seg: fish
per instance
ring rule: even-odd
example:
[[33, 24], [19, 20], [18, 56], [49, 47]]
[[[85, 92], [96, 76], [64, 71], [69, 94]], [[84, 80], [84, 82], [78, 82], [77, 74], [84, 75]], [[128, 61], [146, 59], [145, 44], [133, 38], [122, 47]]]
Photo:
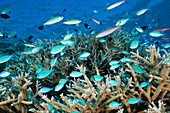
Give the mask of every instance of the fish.
[[132, 60], [126, 57], [122, 57], [124, 58], [120, 59], [121, 62], [126, 63]]
[[142, 68], [137, 65], [133, 65], [132, 68], [135, 72], [140, 73], [146, 73], [141, 69]]
[[2, 14], [6, 14], [11, 12], [12, 8], [6, 8], [2, 10], [1, 13]]
[[86, 23], [84, 24], [85, 28], [90, 29], [91, 29], [89, 25]]
[[131, 49], [136, 49], [138, 47], [139, 43], [139, 41], [138, 40], [134, 40], [134, 42], [133, 40], [130, 46]]
[[95, 30], [91, 30], [89, 33], [93, 35], [93, 33], [94, 35], [96, 31]]
[[108, 107], [113, 108], [114, 108], [118, 107], [122, 105], [122, 103], [119, 103], [115, 101], [111, 101], [113, 102], [109, 103]]
[[167, 30], [170, 30], [170, 28], [162, 28], [153, 30], [154, 31], [163, 32]]
[[109, 62], [109, 65], [118, 64], [120, 62], [116, 60], [113, 60]]
[[53, 88], [45, 87], [43, 87], [37, 92], [42, 93], [46, 93], [50, 92]]
[[124, 19], [120, 19], [116, 22], [115, 26], [121, 26], [125, 24], [126, 24], [129, 19], [130, 18], [122, 18]]
[[102, 38], [103, 39], [99, 39], [99, 42], [103, 43], [104, 42], [108, 42], [106, 40]]
[[12, 58], [14, 54], [10, 55], [2, 56], [0, 58], [0, 64], [3, 63], [7, 62], [8, 61]]
[[88, 56], [90, 56], [90, 53], [85, 51], [78, 57], [78, 59], [83, 60], [83, 61], [87, 59]]
[[138, 32], [143, 33], [143, 29], [139, 27], [136, 27], [136, 29]]
[[85, 102], [80, 99], [76, 98], [75, 99], [74, 97], [73, 102], [77, 102], [81, 104], [85, 104]]
[[9, 33], [7, 37], [10, 38], [15, 36], [17, 32], [18, 31], [14, 31], [10, 33]]
[[44, 25], [51, 25], [55, 23], [59, 22], [65, 17], [61, 16], [57, 16], [57, 17], [52, 18], [44, 23]]
[[50, 53], [53, 54], [57, 54], [63, 51], [65, 47], [64, 45], [56, 45], [58, 46], [54, 46], [51, 50]]
[[143, 99], [141, 98], [139, 99], [135, 98], [131, 98], [126, 101], [126, 102], [130, 104], [135, 104], [141, 101], [144, 101], [140, 99]]
[[169, 40], [170, 38], [166, 37], [161, 37], [162, 39]]
[[100, 75], [94, 75], [93, 77], [95, 81], [99, 82], [100, 81], [105, 77], [101, 77]]
[[72, 39], [70, 38], [75, 34], [73, 33], [69, 33], [64, 36], [64, 40]]
[[149, 82], [143, 82], [138, 86], [141, 88], [145, 87], [151, 83]]
[[147, 26], [142, 26], [141, 28], [144, 30], [145, 30], [149, 27]]
[[11, 17], [9, 15], [5, 14], [1, 14], [0, 17], [5, 19], [9, 19]]
[[96, 35], [96, 38], [100, 38], [108, 35], [112, 33], [116, 30], [120, 28], [118, 25], [117, 27], [109, 28], [103, 31]]
[[3, 71], [0, 73], [0, 77], [6, 77], [10, 75], [10, 72], [8, 71]]
[[59, 91], [63, 88], [65, 83], [59, 83], [57, 86], [56, 84], [55, 91]]
[[28, 40], [31, 40], [33, 37], [33, 35], [30, 35], [28, 38]]
[[70, 74], [71, 77], [82, 77], [80, 76], [84, 75], [86, 74], [78, 71], [72, 71]]
[[31, 52], [31, 54], [35, 54], [40, 51], [43, 47], [44, 46], [37, 46], [39, 47], [34, 47]]
[[44, 24], [38, 27], [39, 30], [43, 30], [45, 24], [46, 25], [51, 25], [61, 21], [64, 17], [62, 16], [57, 16], [55, 17], [54, 17], [45, 22]]
[[105, 9], [110, 10], [120, 5], [126, 1], [124, 0], [117, 2], [112, 4]]
[[119, 64], [112, 64], [110, 68], [110, 70], [113, 70], [119, 67], [121, 65]]
[[77, 24], [81, 23], [81, 20], [75, 19], [70, 19], [72, 20], [68, 20], [62, 23], [69, 25]]
[[145, 13], [148, 9], [147, 7], [146, 9], [142, 9], [137, 12], [136, 15], [139, 16]]
[[35, 45], [33, 44], [27, 43], [23, 44], [27, 47], [35, 47]]
[[[109, 80], [108, 83], [109, 83], [109, 87], [113, 86], [117, 86], [117, 81], [115, 80]], [[121, 84], [121, 81], [119, 81], [119, 84]]]
[[71, 46], [69, 45], [74, 45], [74, 42], [76, 42], [71, 40], [67, 39], [69, 40], [61, 40], [60, 42], [64, 45]]
[[48, 76], [54, 71], [56, 70], [54, 69], [50, 69], [52, 70], [43, 70], [38, 73], [37, 77], [38, 79], [42, 79]]
[[98, 10], [94, 10], [94, 13], [98, 13]]
[[170, 47], [170, 43], [166, 43], [164, 46], [164, 48], [169, 48]]
[[56, 64], [58, 57], [51, 59], [50, 64], [51, 68], [52, 67]]
[[92, 18], [93, 21], [98, 24], [102, 24], [99, 20]]
[[61, 79], [60, 78], [59, 83], [65, 83], [69, 80], [67, 79]]
[[65, 9], [62, 11], [65, 12], [67, 10]]
[[36, 73], [37, 74], [42, 71], [43, 68], [41, 67], [39, 68], [37, 68]]
[[150, 36], [155, 37], [164, 37], [165, 35], [157, 31], [153, 31], [149, 33]]

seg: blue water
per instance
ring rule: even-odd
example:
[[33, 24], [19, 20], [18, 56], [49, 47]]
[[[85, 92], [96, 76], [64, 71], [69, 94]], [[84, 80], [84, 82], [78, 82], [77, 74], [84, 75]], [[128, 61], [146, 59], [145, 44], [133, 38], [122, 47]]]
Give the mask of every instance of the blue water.
[[[32, 41], [36, 41], [38, 39], [61, 39], [61, 36], [66, 34], [68, 30], [73, 33], [74, 29], [81, 30], [83, 35], [85, 33], [89, 35], [89, 30], [84, 27], [84, 23], [87, 23], [94, 31], [95, 29], [97, 34], [101, 31], [110, 27], [114, 27], [117, 20], [120, 19], [129, 17], [130, 19], [123, 27], [125, 32], [131, 33], [132, 29], [135, 29], [136, 23], [140, 26], [150, 25], [151, 28], [147, 29], [144, 33], [147, 37], [143, 37], [139, 33], [140, 38], [144, 38], [148, 40], [152, 39], [155, 40], [159, 40], [164, 43], [165, 42], [170, 42], [170, 40], [163, 40], [160, 38], [152, 38], [147, 34], [151, 31], [159, 28], [170, 27], [170, 23], [169, 19], [170, 15], [170, 10], [169, 3], [170, 5], [170, 0], [125, 0], [129, 3], [124, 3], [117, 7], [106, 12], [104, 10], [109, 6], [105, 4], [108, 2], [109, 4], [114, 3], [121, 0], [1, 0], [0, 6], [0, 10], [3, 10], [5, 8], [12, 7], [11, 13], [9, 14], [10, 18], [8, 19], [0, 18], [0, 31], [4, 27], [7, 34], [13, 31], [17, 31], [17, 38], [6, 39], [0, 38], [0, 42], [6, 42], [15, 43], [19, 39], [23, 40], [27, 38], [31, 35], [33, 35]], [[61, 22], [51, 25], [45, 26], [43, 30], [39, 30], [38, 27], [51, 18], [52, 14], [57, 14], [65, 17], [62, 21], [69, 19], [78, 19], [83, 20], [79, 26], [75, 26], [65, 25]], [[136, 12], [144, 8], [149, 8], [149, 10], [141, 16], [136, 16]], [[96, 25], [91, 19], [91, 16], [92, 17], [99, 20], [104, 24], [100, 25]], [[164, 34], [170, 38], [170, 31], [165, 31]], [[93, 10], [98, 10], [98, 13], [94, 13]], [[63, 13], [64, 8], [67, 10]], [[84, 17], [87, 16], [87, 18]]]

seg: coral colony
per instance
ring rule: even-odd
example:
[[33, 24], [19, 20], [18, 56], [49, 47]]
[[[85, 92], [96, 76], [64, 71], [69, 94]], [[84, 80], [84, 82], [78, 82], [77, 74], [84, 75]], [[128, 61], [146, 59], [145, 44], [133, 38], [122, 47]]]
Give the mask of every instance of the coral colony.
[[[79, 34], [78, 36], [69, 32], [63, 41], [47, 40], [43, 41], [39, 40], [35, 44], [31, 45], [27, 44], [27, 50], [23, 52], [0, 57], [0, 64], [6, 62], [6, 68], [0, 75], [0, 112], [5, 113], [7, 112], [12, 113], [24, 113], [28, 112], [41, 113], [85, 113], [129, 113], [166, 113], [166, 104], [163, 102], [169, 102], [170, 80], [169, 78], [170, 62], [170, 54], [165, 49], [161, 50], [154, 45], [139, 45], [140, 42], [133, 37], [131, 39], [128, 34], [119, 29], [115, 32], [102, 38], [97, 38]], [[163, 51], [163, 55], [159, 53]]]

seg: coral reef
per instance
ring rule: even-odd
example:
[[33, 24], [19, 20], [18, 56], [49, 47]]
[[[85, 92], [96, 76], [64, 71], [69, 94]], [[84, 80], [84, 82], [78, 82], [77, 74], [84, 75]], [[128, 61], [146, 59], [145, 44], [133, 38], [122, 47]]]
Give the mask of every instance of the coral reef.
[[[5, 69], [6, 70], [11, 72], [10, 76], [4, 78], [0, 78], [0, 90], [1, 94], [0, 99], [0, 107], [2, 112], [15, 112], [15, 111], [24, 113], [29, 112], [33, 112], [37, 113], [44, 112], [71, 112], [75, 113], [78, 112], [98, 113], [115, 112], [121, 113], [150, 112], [158, 112], [165, 113], [166, 109], [166, 105], [161, 102], [169, 102], [169, 98], [170, 84], [169, 86], [170, 54], [164, 49], [164, 54], [160, 55], [160, 48], [156, 48], [155, 45], [141, 45], [138, 48], [131, 50], [130, 45], [135, 38], [129, 38], [128, 34], [124, 33], [120, 30], [117, 30], [115, 34], [109, 35], [101, 39], [97, 39], [93, 36], [91, 37], [84, 35], [73, 36], [71, 41], [74, 42], [69, 45], [65, 44], [63, 51], [53, 54], [51, 52], [53, 48], [59, 45], [62, 45], [60, 41], [45, 40], [45, 42], [39, 40], [34, 45], [40, 49], [34, 54], [24, 54], [27, 52], [21, 52], [21, 54], [16, 54], [14, 58], [9, 62]], [[43, 78], [38, 77], [40, 72], [45, 70], [49, 73]], [[78, 77], [72, 77], [70, 76], [73, 71], [79, 72], [82, 75]], [[84, 59], [80, 58], [80, 55], [84, 53], [85, 51], [91, 54]], [[52, 88], [47, 91], [42, 93], [40, 89], [45, 87]], [[63, 79], [69, 80], [61, 85], [60, 80]], [[63, 86], [56, 90], [57, 85]]]

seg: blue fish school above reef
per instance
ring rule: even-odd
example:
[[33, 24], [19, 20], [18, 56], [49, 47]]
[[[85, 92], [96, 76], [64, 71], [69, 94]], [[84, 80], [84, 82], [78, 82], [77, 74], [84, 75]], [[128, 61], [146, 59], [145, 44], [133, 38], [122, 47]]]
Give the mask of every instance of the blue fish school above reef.
[[[5, 113], [9, 112], [13, 113], [17, 112], [22, 113], [33, 112], [37, 113], [41, 112], [74, 113], [109, 113], [113, 112], [118, 113], [149, 113], [153, 112], [166, 113], [169, 109], [169, 95], [170, 87], [169, 83], [170, 63], [169, 40], [166, 44], [160, 43], [160, 40], [167, 40], [166, 36], [168, 36], [169, 29], [165, 26], [164, 28], [156, 29], [152, 29], [152, 25], [141, 26], [133, 21], [134, 17], [138, 18], [146, 16], [146, 14], [152, 11], [152, 7], [143, 7], [126, 18], [123, 16], [119, 18], [112, 26], [101, 30], [94, 30], [98, 27], [101, 28], [107, 26], [104, 20], [91, 17], [90, 20], [95, 26], [92, 25], [82, 18], [74, 18], [71, 16], [65, 16], [63, 15], [69, 11], [65, 7], [61, 14], [49, 15], [49, 19], [45, 20], [41, 24], [37, 25], [35, 32], [31, 33], [26, 39], [19, 39], [20, 35], [18, 30], [9, 31], [5, 26], [0, 33], [0, 38], [5, 41], [1, 44], [0, 57], [0, 65], [1, 69], [0, 76], [0, 112]], [[63, 35], [61, 39], [53, 38], [46, 38], [42, 39], [36, 38], [36, 30], [43, 33], [55, 26], [59, 26], [62, 24], [68, 31]], [[106, 14], [122, 6], [126, 6], [130, 3], [124, 0], [113, 3], [106, 3], [106, 5], [103, 9]], [[15, 13], [15, 8], [8, 8], [10, 7], [2, 9], [0, 18], [4, 21], [10, 21], [12, 13]], [[126, 25], [130, 23], [136, 24], [130, 33]], [[100, 9], [91, 10], [95, 14], [103, 14]], [[154, 38], [149, 40], [141, 39], [142, 34], [143, 35]], [[54, 36], [58, 36], [57, 31], [52, 31]], [[160, 39], [156, 42], [152, 42], [155, 38]], [[15, 43], [10, 43], [11, 39], [15, 40]], [[88, 32], [86, 36], [84, 31]], [[87, 20], [89, 17], [85, 16]], [[75, 28], [70, 30], [69, 28]]]

